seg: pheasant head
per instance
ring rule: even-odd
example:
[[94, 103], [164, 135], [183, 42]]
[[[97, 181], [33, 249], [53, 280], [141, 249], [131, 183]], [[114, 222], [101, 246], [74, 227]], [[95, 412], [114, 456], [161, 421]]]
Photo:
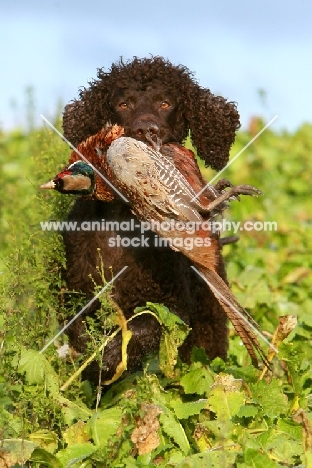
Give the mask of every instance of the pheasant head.
[[87, 163], [80, 160], [73, 163], [64, 170], [58, 174], [50, 181], [40, 186], [41, 189], [53, 189], [63, 194], [89, 195], [93, 194], [95, 187], [95, 177], [94, 172], [91, 166]]
[[[59, 174], [55, 176], [53, 180], [45, 184], [41, 185], [41, 189], [53, 189], [58, 191], [63, 194], [71, 194], [87, 196], [92, 199], [96, 199], [107, 202], [111, 201], [115, 198], [115, 194], [111, 187], [106, 183], [106, 179], [102, 177], [106, 151], [113, 141], [123, 135], [124, 129], [120, 126], [107, 123], [99, 132], [79, 144], [76, 149], [71, 152], [67, 167]], [[81, 158], [83, 157], [92, 165], [90, 165]]]

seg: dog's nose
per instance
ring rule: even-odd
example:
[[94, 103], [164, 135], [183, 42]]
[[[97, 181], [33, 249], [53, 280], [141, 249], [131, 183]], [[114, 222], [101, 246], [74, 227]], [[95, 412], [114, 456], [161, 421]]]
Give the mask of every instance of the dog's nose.
[[140, 119], [135, 122], [134, 123], [132, 127], [132, 134], [135, 138], [140, 139], [145, 138], [145, 136], [148, 132], [151, 136], [159, 136], [160, 129], [158, 125], [150, 119], [146, 120], [142, 119]]

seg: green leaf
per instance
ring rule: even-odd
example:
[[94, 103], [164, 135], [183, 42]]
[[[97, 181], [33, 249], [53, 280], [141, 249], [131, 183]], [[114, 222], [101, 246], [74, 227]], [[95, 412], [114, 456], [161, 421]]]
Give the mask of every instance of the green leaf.
[[4, 464], [2, 465], [10, 467], [16, 464], [23, 464], [30, 459], [31, 455], [36, 447], [36, 446], [33, 442], [23, 439], [17, 439], [14, 438], [10, 439], [5, 439], [1, 440], [0, 451], [0, 461]]
[[245, 406], [241, 406], [241, 407], [237, 414], [238, 417], [243, 417], [247, 418], [256, 416], [257, 412], [258, 414], [258, 409], [256, 406], [250, 405], [243, 405]]
[[71, 425], [77, 421], [81, 420], [85, 421], [91, 417], [93, 413], [83, 402], [79, 401], [75, 402], [61, 396], [58, 397], [58, 401], [61, 407], [61, 410], [64, 416], [64, 419], [67, 425]]
[[244, 459], [245, 463], [243, 464], [238, 464], [237, 466], [241, 468], [245, 467], [260, 468], [276, 468], [276, 463], [272, 460], [271, 460], [267, 454], [259, 452], [259, 451], [252, 449], [247, 449], [244, 453]]
[[[173, 378], [175, 374], [174, 372], [174, 368], [177, 361], [178, 353], [178, 348], [184, 341], [190, 330], [188, 326], [176, 315], [170, 312], [168, 308], [161, 304], [156, 304], [147, 302], [146, 307], [158, 316], [162, 325], [162, 332], [159, 351], [159, 366], [166, 377]], [[143, 308], [136, 308], [135, 313], [142, 311]]]
[[176, 449], [172, 449], [169, 451], [168, 449], [168, 466], [172, 466], [171, 465], [175, 467], [177, 464], [183, 460], [185, 460], [185, 458], [181, 451]]
[[41, 430], [34, 432], [29, 435], [29, 439], [37, 445], [39, 445], [43, 448], [47, 450], [48, 452], [53, 453], [57, 448], [58, 442], [58, 438], [56, 434], [52, 432], [45, 430]]
[[118, 407], [112, 407], [114, 408], [106, 409], [101, 411], [97, 411], [92, 417], [88, 423], [89, 428], [90, 426], [92, 438], [95, 444], [99, 446], [105, 446], [107, 442], [112, 436], [116, 434], [118, 428], [121, 424], [122, 420], [122, 409]]
[[312, 452], [310, 451], [311, 452], [306, 452], [305, 455], [306, 464], [306, 468], [312, 468]]
[[274, 379], [269, 383], [267, 383], [262, 380], [254, 384], [249, 384], [252, 392], [253, 401], [257, 403], [261, 406], [263, 414], [273, 418], [288, 413], [287, 397], [283, 393], [280, 384], [279, 380]]
[[202, 454], [195, 454], [184, 459], [184, 460], [177, 464], [176, 468], [215, 468], [232, 467], [235, 461], [236, 457], [236, 453], [226, 450], [212, 450], [206, 452]]
[[147, 302], [145, 307], [137, 307], [134, 312], [135, 314], [144, 312], [147, 308], [157, 316], [162, 326], [162, 332], [160, 340], [159, 353], [159, 366], [167, 378], [173, 378], [175, 374], [174, 371], [174, 366], [176, 365], [178, 354], [178, 349], [184, 341], [190, 330], [190, 328], [176, 315], [170, 312], [168, 308], [161, 304], [155, 304], [151, 302]]
[[56, 456], [47, 451], [42, 448], [36, 448], [32, 454], [29, 460], [44, 467], [51, 468], [64, 468], [64, 465], [58, 460]]
[[79, 421], [69, 427], [66, 431], [63, 431], [63, 438], [67, 445], [72, 445], [89, 442], [90, 438], [86, 430], [86, 423], [82, 421]]
[[208, 429], [210, 437], [213, 434], [213, 440], [217, 440], [217, 445], [222, 444], [223, 446], [225, 442], [228, 441], [232, 444], [233, 431], [235, 427], [234, 423], [229, 419], [223, 419], [219, 418], [212, 420], [203, 420], [202, 425]]
[[[259, 377], [259, 371], [254, 366], [250, 365], [247, 365], [243, 367], [234, 366], [226, 367], [225, 372], [232, 375], [237, 379], [242, 379], [246, 382], [248, 383], [252, 382], [254, 383], [258, 381]], [[234, 337], [235, 340], [238, 337]], [[239, 348], [242, 348], [241, 344]], [[240, 342], [240, 338], [238, 341]]]
[[168, 408], [163, 407], [163, 412], [159, 418], [163, 431], [178, 445], [184, 454], [184, 456], [188, 454], [190, 450], [190, 446], [186, 435], [184, 430], [182, 426], [176, 418]]
[[27, 381], [30, 385], [37, 384], [45, 383], [47, 389], [51, 392], [52, 396], [56, 396], [59, 391], [59, 382], [58, 377], [50, 364], [47, 360], [44, 355], [35, 350], [28, 350], [23, 347], [21, 354], [20, 359], [18, 363], [18, 371], [21, 373], [25, 373]]
[[253, 309], [259, 304], [264, 304], [271, 305], [273, 301], [272, 297], [272, 293], [269, 288], [267, 283], [267, 279], [260, 279], [257, 283], [249, 285], [247, 289], [247, 294], [243, 294], [237, 291], [237, 296], [239, 300], [244, 303], [245, 308]]
[[306, 353], [302, 350], [302, 346], [295, 346], [291, 343], [282, 343], [279, 348], [279, 358], [286, 361], [292, 384], [295, 394], [299, 396], [303, 395], [303, 385], [306, 378], [311, 377], [310, 368], [305, 373], [300, 371], [301, 366]]
[[82, 467], [81, 462], [87, 458], [90, 455], [96, 451], [96, 447], [90, 443], [80, 444], [72, 445], [63, 450], [59, 451], [56, 456], [63, 466], [66, 467], [75, 466], [75, 468]]
[[265, 275], [265, 271], [263, 268], [259, 268], [252, 266], [247, 266], [242, 273], [238, 275], [237, 279], [237, 283], [238, 283], [244, 286], [249, 286], [253, 285], [258, 284], [259, 280]]
[[311, 309], [312, 311], [312, 301], [310, 300], [306, 301], [309, 303], [309, 310], [300, 314], [300, 321], [302, 322], [309, 327], [312, 328], [312, 316], [310, 312]]
[[312, 272], [310, 268], [302, 267], [304, 266], [299, 266], [290, 272], [283, 278], [282, 283], [300, 283], [301, 280], [306, 277], [309, 276]]
[[244, 393], [240, 391], [241, 381], [239, 380], [235, 380], [233, 376], [226, 374], [219, 374], [216, 379], [210, 394], [209, 396], [208, 407], [216, 414], [219, 419], [230, 419], [234, 416], [237, 415], [241, 407], [244, 403], [245, 399]]
[[190, 371], [185, 375], [181, 378], [180, 382], [186, 394], [190, 394], [207, 395], [210, 393], [210, 388], [213, 383], [214, 379], [212, 372], [205, 366], [201, 366], [199, 363], [199, 367], [195, 364], [193, 364]]
[[127, 457], [123, 459], [123, 465], [116, 465], [121, 468], [127, 467], [125, 468], [139, 468], [137, 467], [142, 465], [138, 465], [136, 461], [133, 457]]
[[287, 418], [283, 419], [279, 419], [277, 423], [277, 430], [286, 434], [295, 440], [301, 441], [302, 439], [302, 426], [291, 419]]
[[185, 403], [173, 400], [171, 404], [171, 406], [174, 410], [175, 414], [176, 415], [178, 419], [187, 419], [192, 415], [199, 414], [201, 410], [207, 407], [207, 401], [209, 400], [203, 399], [202, 400], [198, 400], [193, 402]]
[[273, 459], [277, 459], [284, 462], [283, 463], [292, 465], [294, 462], [296, 457], [303, 455], [304, 452], [301, 440], [295, 440], [287, 435], [278, 431], [273, 428], [258, 436], [257, 440], [265, 451], [266, 452], [271, 454]]

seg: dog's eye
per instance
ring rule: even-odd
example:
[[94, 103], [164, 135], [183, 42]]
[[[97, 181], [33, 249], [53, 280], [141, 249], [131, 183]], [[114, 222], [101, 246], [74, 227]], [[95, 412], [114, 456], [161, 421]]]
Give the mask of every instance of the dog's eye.
[[168, 109], [166, 108], [170, 107], [170, 103], [167, 101], [163, 101], [160, 103], [160, 107], [163, 109]]
[[121, 102], [119, 105], [119, 106], [121, 109], [125, 109], [129, 107], [128, 106], [126, 102]]

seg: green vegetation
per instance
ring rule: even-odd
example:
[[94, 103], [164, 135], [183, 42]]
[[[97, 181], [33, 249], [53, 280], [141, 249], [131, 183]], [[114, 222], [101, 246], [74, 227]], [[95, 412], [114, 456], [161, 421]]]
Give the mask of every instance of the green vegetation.
[[[66, 314], [62, 306], [63, 287], [59, 269], [65, 265], [61, 236], [57, 233], [40, 231], [40, 221], [64, 219], [72, 201], [72, 197], [38, 191], [38, 186], [57, 173], [68, 159], [69, 149], [58, 136], [46, 128], [0, 134], [1, 203], [0, 284], [0, 466], [63, 467], [176, 467], [180, 468], [223, 467], [312, 467], [311, 361], [312, 355], [311, 231], [311, 176], [312, 126], [306, 124], [293, 133], [266, 131], [251, 145], [223, 175], [234, 183], [250, 183], [263, 190], [263, 196], [232, 203], [225, 217], [234, 221], [276, 221], [277, 231], [239, 231], [240, 241], [224, 248], [232, 290], [270, 337], [278, 325], [280, 316], [295, 315], [298, 320], [297, 326], [279, 347], [279, 355], [272, 362], [272, 370], [260, 379], [261, 371], [253, 368], [239, 339], [231, 328], [229, 358], [226, 363], [219, 359], [209, 362], [202, 350], [194, 348], [191, 366], [181, 363], [176, 355], [176, 347], [188, 331], [163, 306], [150, 304], [145, 308], [155, 314], [163, 325], [164, 334], [160, 354], [147, 360], [145, 370], [113, 384], [96, 406], [96, 391], [78, 377], [65, 390], [60, 388], [76, 371], [84, 358], [70, 355], [63, 359], [56, 351], [67, 341], [64, 334], [43, 353], [38, 352], [59, 330], [58, 319]], [[240, 131], [231, 156], [236, 155], [265, 124], [259, 119], [253, 119], [250, 131]], [[106, 297], [103, 301], [103, 321], [109, 325], [108, 305]], [[100, 346], [102, 338], [96, 331], [92, 352]], [[207, 179], [214, 174], [205, 169]]]

